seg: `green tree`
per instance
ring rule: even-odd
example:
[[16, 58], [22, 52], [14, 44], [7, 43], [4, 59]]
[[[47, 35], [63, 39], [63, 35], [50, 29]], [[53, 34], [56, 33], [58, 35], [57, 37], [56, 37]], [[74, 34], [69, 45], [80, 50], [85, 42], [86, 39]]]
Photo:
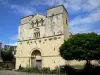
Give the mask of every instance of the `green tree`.
[[82, 34], [78, 34], [72, 35], [67, 41], [63, 41], [65, 42], [61, 45], [60, 50], [60, 55], [66, 60], [74, 60], [72, 59], [81, 60], [87, 60], [88, 63], [88, 60], [96, 60], [94, 59], [99, 60], [100, 58], [100, 35], [99, 35], [95, 33], [86, 33], [88, 34], [84, 33]]
[[12, 53], [12, 48], [10, 48], [6, 50], [1, 50], [1, 56], [4, 62], [5, 61], [12, 61], [13, 57], [14, 57]]

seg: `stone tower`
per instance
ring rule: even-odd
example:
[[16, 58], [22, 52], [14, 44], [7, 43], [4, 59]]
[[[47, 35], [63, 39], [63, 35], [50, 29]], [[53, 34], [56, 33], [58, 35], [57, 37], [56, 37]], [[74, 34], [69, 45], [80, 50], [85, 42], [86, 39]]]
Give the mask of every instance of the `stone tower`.
[[37, 68], [50, 67], [50, 69], [54, 69], [55, 67], [60, 66], [65, 64], [65, 60], [59, 55], [59, 48], [63, 42], [69, 38], [69, 34], [68, 21], [68, 16], [67, 16], [68, 14], [64, 6], [62, 5], [57, 6], [52, 8], [47, 9], [47, 16], [41, 15], [43, 14], [30, 15], [25, 17], [21, 19], [21, 23], [19, 27], [18, 42], [16, 56], [16, 69], [18, 69], [20, 65], [23, 67], [37, 67], [35, 66], [39, 67]]

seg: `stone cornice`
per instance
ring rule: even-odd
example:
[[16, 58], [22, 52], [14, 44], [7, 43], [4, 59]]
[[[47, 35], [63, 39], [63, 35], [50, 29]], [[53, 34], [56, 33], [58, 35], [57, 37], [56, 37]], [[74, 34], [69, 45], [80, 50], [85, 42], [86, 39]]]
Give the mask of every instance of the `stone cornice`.
[[57, 35], [45, 37], [33, 39], [23, 40], [17, 42], [20, 42], [27, 41], [40, 39], [53, 37], [64, 35], [65, 34], [59, 34], [61, 35]]
[[[57, 57], [61, 55], [50, 55], [48, 56], [40, 56], [43, 57]], [[28, 56], [26, 57], [15, 57], [18, 58], [33, 58]]]

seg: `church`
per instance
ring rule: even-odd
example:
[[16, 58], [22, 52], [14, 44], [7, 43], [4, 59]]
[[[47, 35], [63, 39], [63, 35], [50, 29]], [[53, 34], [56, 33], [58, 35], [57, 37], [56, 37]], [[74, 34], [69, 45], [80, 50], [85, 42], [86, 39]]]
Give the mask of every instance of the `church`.
[[35, 15], [31, 15], [21, 18], [21, 24], [19, 25], [18, 34], [18, 40], [16, 56], [16, 69], [18, 69], [21, 64], [21, 67], [35, 67], [37, 66], [38, 68], [49, 67], [51, 69], [56, 69], [54, 68], [58, 67], [62, 65], [65, 65], [66, 61], [61, 57], [59, 52], [59, 48], [63, 43], [65, 39], [66, 41], [69, 37], [69, 33], [68, 20], [68, 13], [63, 5], [58, 5], [60, 6], [57, 6], [47, 9], [47, 14], [46, 16], [38, 13]]

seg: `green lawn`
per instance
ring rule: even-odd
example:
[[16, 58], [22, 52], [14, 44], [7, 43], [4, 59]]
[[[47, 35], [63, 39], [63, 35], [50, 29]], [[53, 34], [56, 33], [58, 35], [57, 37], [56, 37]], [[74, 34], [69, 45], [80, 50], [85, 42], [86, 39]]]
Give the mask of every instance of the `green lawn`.
[[74, 66], [70, 66], [76, 69], [83, 69], [84, 67], [84, 65], [72, 65]]

